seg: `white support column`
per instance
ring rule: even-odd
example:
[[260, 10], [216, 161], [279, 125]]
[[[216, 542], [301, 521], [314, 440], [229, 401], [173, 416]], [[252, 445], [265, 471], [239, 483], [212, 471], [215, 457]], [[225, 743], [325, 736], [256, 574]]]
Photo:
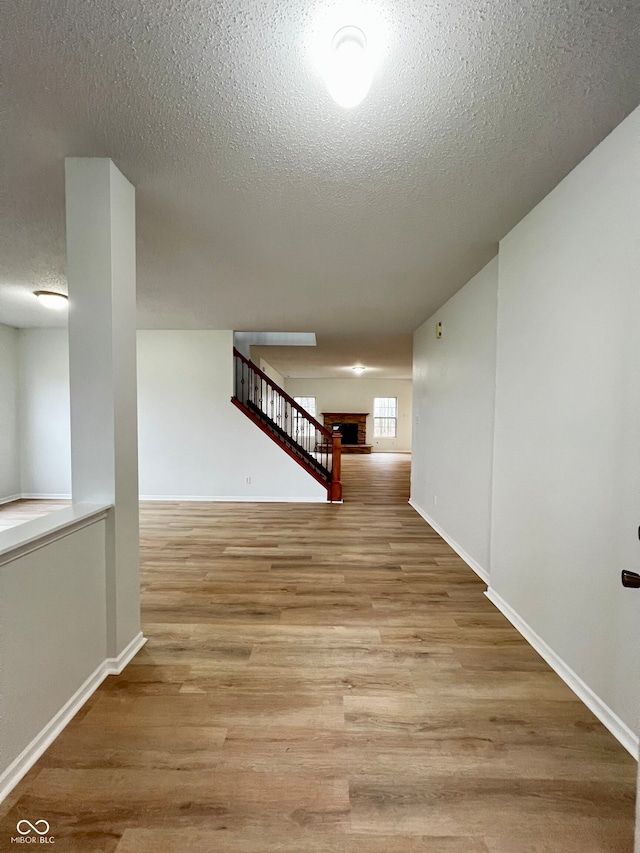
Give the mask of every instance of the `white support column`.
[[107, 527], [107, 657], [115, 658], [131, 645], [141, 641], [140, 628], [136, 344], [135, 227], [135, 190], [108, 158], [67, 158], [65, 162], [66, 183], [67, 271], [69, 291], [69, 328], [72, 484], [73, 502], [113, 503]]

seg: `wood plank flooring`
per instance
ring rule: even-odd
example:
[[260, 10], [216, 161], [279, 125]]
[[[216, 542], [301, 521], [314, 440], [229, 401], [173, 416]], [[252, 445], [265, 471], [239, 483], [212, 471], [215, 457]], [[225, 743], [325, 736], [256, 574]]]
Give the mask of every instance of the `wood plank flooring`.
[[345, 505], [147, 504], [142, 508], [143, 622], [148, 644], [121, 676], [109, 678], [1, 808], [0, 843], [7, 846], [19, 818], [49, 820], [58, 851], [137, 853], [284, 853], [597, 853], [632, 853], [636, 763], [484, 597], [484, 585], [407, 504], [410, 460], [407, 456], [378, 455], [344, 458]]

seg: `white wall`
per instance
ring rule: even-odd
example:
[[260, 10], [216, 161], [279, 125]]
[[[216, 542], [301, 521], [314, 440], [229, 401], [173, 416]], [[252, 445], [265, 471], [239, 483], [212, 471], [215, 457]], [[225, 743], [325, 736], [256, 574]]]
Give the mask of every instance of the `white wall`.
[[68, 338], [66, 329], [24, 329], [19, 332], [20, 383], [21, 491], [26, 496], [71, 496], [69, 377]]
[[[412, 500], [474, 568], [490, 575], [490, 597], [632, 752], [637, 745], [640, 668], [637, 640], [640, 603], [637, 594], [620, 587], [620, 569], [640, 570], [640, 545], [636, 534], [640, 517], [640, 286], [640, 242], [636, 233], [640, 216], [640, 108], [627, 119], [500, 243], [499, 259], [490, 264], [415, 333], [414, 376], [415, 410]], [[435, 339], [433, 325], [443, 321], [443, 339]], [[491, 372], [497, 339], [495, 392]], [[498, 283], [497, 334], [495, 322], [496, 271]], [[490, 440], [493, 420], [493, 469]]]
[[640, 549], [637, 532], [640, 515], [640, 241], [637, 234], [640, 221], [640, 109], [634, 112], [500, 243], [500, 257], [492, 556], [491, 583], [495, 591], [629, 728], [637, 732], [640, 667], [637, 639], [640, 604], [637, 593], [622, 589], [619, 578], [621, 568], [640, 569]]
[[[414, 435], [412, 461], [411, 504], [453, 543], [456, 548], [483, 577], [488, 577], [490, 564], [491, 486], [495, 384], [498, 260], [494, 259], [434, 315], [414, 333]], [[436, 339], [435, 328], [437, 321], [442, 323], [442, 338]]]
[[[396, 451], [411, 451], [411, 421], [412, 401], [411, 380], [393, 379], [369, 379], [362, 377], [341, 379], [287, 379], [285, 389], [290, 396], [316, 396], [317, 419], [322, 423], [322, 411], [337, 412], [369, 413], [367, 420], [367, 443], [373, 445], [373, 452]], [[398, 397], [398, 434], [396, 439], [373, 438], [373, 397]]]
[[260, 370], [268, 376], [278, 386], [283, 389], [285, 388], [285, 379], [270, 363], [263, 358], [260, 358], [259, 363]]
[[[142, 497], [197, 498], [326, 500], [326, 490], [292, 460], [229, 401], [233, 392], [232, 331], [139, 331], [138, 342], [139, 435], [140, 492]], [[244, 484], [245, 477], [251, 477], [251, 484]]]
[[0, 323], [0, 501], [16, 497], [21, 493], [19, 436], [18, 421], [19, 393], [19, 375], [18, 330]]
[[[326, 491], [232, 405], [232, 332], [221, 331], [138, 331], [138, 413], [140, 494], [144, 497], [197, 498], [326, 500]], [[22, 396], [24, 416], [22, 422], [23, 493], [37, 495], [70, 493], [70, 481], [68, 345], [66, 330], [32, 329], [20, 332], [20, 351], [23, 368]], [[244, 477], [251, 476], [251, 485], [244, 484]]]

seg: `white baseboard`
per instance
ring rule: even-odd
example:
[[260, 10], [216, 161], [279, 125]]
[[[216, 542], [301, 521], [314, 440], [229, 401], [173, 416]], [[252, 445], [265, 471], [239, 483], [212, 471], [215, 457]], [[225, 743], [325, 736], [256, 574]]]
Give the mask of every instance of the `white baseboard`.
[[483, 581], [488, 585], [490, 580], [489, 572], [486, 570], [451, 537], [446, 533], [440, 525], [436, 522], [418, 505], [410, 498], [409, 504], [440, 536]]
[[196, 496], [174, 495], [140, 495], [139, 501], [168, 502], [225, 502], [229, 503], [240, 502], [245, 502], [260, 503], [264, 502], [299, 503], [328, 503], [326, 496], [312, 497], [283, 497], [261, 496], [204, 496], [200, 495]]
[[413, 501], [409, 499], [409, 503], [419, 514], [488, 585], [485, 595], [496, 606], [523, 637], [541, 656], [579, 698], [594, 714], [632, 756], [637, 760], [639, 749], [639, 738], [594, 692], [519, 615], [503, 598], [490, 587], [490, 575], [421, 508]]
[[106, 667], [106, 662], [102, 662], [61, 709], [43, 728], [23, 751], [0, 776], [0, 803], [6, 797], [15, 786], [31, 768], [105, 679], [108, 674]]
[[65, 704], [43, 728], [21, 753], [0, 776], [0, 803], [2, 802], [64, 729], [75, 715], [102, 683], [108, 675], [121, 673], [137, 652], [147, 642], [141, 632], [117, 657], [105, 659], [85, 681]]
[[73, 496], [69, 493], [62, 494], [34, 493], [24, 493], [19, 497], [22, 499], [55, 500], [71, 500]]
[[17, 494], [11, 496], [5, 497], [0, 499], [0, 505], [1, 505], [15, 501], [19, 500], [23, 497], [22, 494]]
[[485, 594], [488, 598], [570, 688], [637, 761], [638, 758], [639, 738], [593, 691], [520, 616], [496, 591], [489, 587]]
[[112, 675], [119, 675], [130, 662], [147, 641], [141, 631], [120, 653], [116, 658], [107, 658], [105, 665], [107, 674]]

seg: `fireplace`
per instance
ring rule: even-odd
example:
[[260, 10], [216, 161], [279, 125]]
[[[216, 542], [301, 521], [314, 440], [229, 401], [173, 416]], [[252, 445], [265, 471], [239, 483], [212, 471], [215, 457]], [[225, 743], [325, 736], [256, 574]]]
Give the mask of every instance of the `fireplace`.
[[339, 430], [342, 436], [342, 445], [358, 445], [358, 424], [354, 423], [337, 423], [333, 422], [331, 429], [334, 431]]
[[323, 412], [324, 426], [329, 429], [339, 428], [342, 435], [343, 453], [371, 453], [372, 446], [366, 443], [366, 429], [367, 413]]

